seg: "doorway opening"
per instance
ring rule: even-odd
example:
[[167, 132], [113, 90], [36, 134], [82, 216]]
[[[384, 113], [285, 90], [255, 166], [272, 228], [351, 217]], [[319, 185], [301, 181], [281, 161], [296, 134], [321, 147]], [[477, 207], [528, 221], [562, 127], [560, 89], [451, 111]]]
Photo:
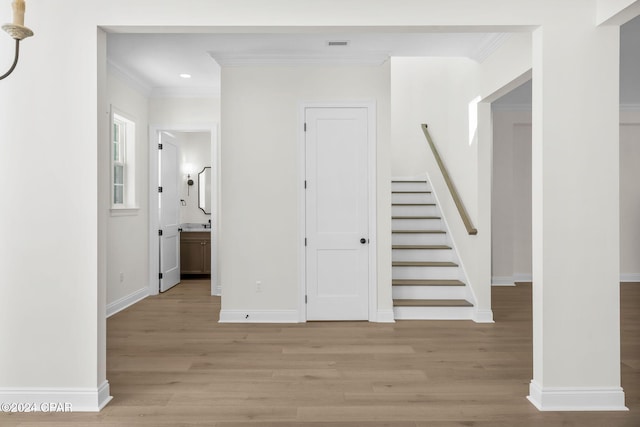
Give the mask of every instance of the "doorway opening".
[[179, 128], [168, 126], [155, 127], [150, 131], [149, 222], [149, 247], [150, 273], [149, 294], [154, 295], [167, 290], [186, 279], [210, 280], [210, 295], [221, 295], [219, 276], [217, 247], [220, 223], [218, 213], [218, 174], [217, 125], [189, 128]]

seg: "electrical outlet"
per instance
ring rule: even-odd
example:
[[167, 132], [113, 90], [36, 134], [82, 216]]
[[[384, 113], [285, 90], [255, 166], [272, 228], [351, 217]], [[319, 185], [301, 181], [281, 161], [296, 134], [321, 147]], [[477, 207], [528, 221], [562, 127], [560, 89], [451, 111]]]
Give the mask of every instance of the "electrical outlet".
[[261, 293], [262, 291], [262, 282], [260, 281], [256, 281], [256, 293]]

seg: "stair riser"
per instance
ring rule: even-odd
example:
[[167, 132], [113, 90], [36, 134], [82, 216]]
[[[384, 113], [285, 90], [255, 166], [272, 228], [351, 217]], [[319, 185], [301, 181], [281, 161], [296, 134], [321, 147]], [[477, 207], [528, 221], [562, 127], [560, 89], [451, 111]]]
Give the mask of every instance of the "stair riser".
[[424, 182], [392, 182], [391, 189], [392, 187], [392, 191], [430, 191], [430, 187], [428, 183]]
[[432, 249], [428, 250], [408, 249], [392, 249], [392, 260], [395, 261], [453, 261], [454, 252], [449, 249]]
[[447, 244], [447, 238], [445, 233], [392, 233], [392, 245], [443, 245]]
[[392, 269], [392, 279], [416, 279], [451, 280], [459, 279], [459, 272], [458, 267], [417, 267], [413, 266], [409, 267], [393, 266]]
[[435, 199], [432, 193], [392, 193], [392, 203], [435, 203]]
[[429, 205], [425, 206], [421, 205], [413, 206], [399, 206], [395, 205], [397, 206], [392, 206], [392, 216], [440, 216], [440, 213], [438, 209], [435, 205]]
[[467, 290], [466, 286], [393, 286], [392, 293], [394, 299], [426, 299], [430, 300], [445, 299], [468, 299]]
[[394, 307], [393, 309], [395, 319], [400, 320], [424, 319], [429, 320], [473, 320], [473, 307]]
[[422, 229], [437, 230], [442, 230], [443, 225], [441, 219], [392, 219], [392, 230], [418, 230]]

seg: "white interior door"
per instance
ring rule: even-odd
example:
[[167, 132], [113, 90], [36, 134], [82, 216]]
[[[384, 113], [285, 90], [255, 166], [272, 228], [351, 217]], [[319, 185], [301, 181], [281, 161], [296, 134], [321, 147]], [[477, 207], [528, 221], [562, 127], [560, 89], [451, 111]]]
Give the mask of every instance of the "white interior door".
[[159, 238], [160, 246], [160, 282], [159, 287], [161, 293], [180, 283], [180, 243], [179, 224], [180, 218], [178, 184], [179, 167], [178, 162], [178, 148], [175, 142], [175, 138], [165, 132], [160, 132], [160, 143], [162, 148], [159, 152], [159, 166], [160, 170], [159, 185], [162, 190], [159, 194], [159, 220], [160, 234]]
[[368, 320], [368, 254], [368, 128], [366, 108], [305, 108], [306, 184], [306, 258], [307, 320]]

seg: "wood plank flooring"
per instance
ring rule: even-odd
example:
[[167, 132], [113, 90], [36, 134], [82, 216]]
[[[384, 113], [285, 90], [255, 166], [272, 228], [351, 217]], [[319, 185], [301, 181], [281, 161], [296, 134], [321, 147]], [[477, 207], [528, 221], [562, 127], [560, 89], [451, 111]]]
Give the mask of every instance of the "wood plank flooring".
[[208, 296], [209, 284], [204, 281], [186, 281], [165, 294], [142, 301], [108, 320], [108, 375], [114, 400], [100, 413], [40, 414], [0, 414], [0, 426], [203, 426], [226, 427], [261, 426], [271, 427], [316, 426], [422, 427], [449, 426], [640, 426], [640, 284], [622, 284], [622, 383], [630, 412], [588, 413], [545, 413], [537, 411], [525, 398], [532, 375], [531, 284], [493, 288], [495, 324], [475, 324], [469, 321], [400, 321], [394, 324], [376, 324], [365, 322], [317, 322], [287, 325], [217, 324], [220, 298]]

